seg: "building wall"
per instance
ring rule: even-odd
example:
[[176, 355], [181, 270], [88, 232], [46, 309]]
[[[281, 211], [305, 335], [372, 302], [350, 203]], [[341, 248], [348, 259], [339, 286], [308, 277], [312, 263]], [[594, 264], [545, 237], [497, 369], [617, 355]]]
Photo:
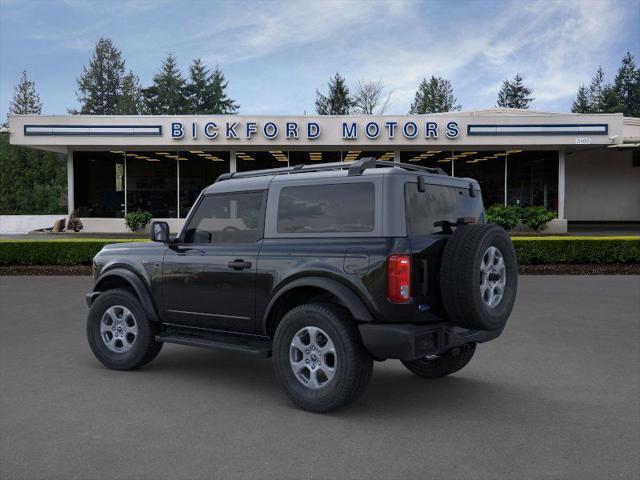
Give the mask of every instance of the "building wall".
[[25, 234], [37, 229], [51, 228], [56, 221], [67, 217], [67, 214], [54, 214], [52, 215], [0, 215], [0, 234]]
[[640, 221], [640, 167], [632, 167], [632, 151], [614, 151], [602, 149], [592, 150], [567, 154], [566, 159], [566, 182], [565, 215], [569, 221]]

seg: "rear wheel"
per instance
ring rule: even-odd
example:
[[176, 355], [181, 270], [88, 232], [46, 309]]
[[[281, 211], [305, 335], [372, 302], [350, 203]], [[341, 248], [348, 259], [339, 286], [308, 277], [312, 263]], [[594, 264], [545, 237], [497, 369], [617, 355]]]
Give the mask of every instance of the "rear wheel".
[[113, 289], [100, 294], [91, 307], [87, 322], [87, 336], [90, 347], [97, 359], [107, 367], [118, 370], [129, 370], [145, 365], [155, 358], [161, 349], [163, 343], [155, 341], [155, 336], [158, 330], [156, 325], [149, 321], [137, 298], [127, 290], [119, 289]]
[[286, 394], [299, 408], [314, 412], [327, 412], [351, 403], [363, 393], [371, 376], [373, 362], [372, 358], [364, 348], [355, 322], [347, 310], [337, 305], [320, 303], [301, 305], [288, 312], [279, 324], [275, 335], [273, 349], [273, 362], [275, 371]]
[[418, 376], [424, 378], [439, 378], [457, 372], [466, 366], [470, 361], [475, 353], [476, 347], [476, 343], [470, 343], [459, 348], [455, 348], [441, 355], [435, 356], [429, 356], [412, 361], [402, 361], [403, 365], [413, 373]]

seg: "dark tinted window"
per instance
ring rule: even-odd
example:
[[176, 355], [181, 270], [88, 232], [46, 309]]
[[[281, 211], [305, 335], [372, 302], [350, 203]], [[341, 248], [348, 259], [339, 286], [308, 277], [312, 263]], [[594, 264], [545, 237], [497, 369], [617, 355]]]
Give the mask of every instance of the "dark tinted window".
[[262, 236], [262, 228], [263, 208], [265, 195], [261, 193], [237, 193], [205, 196], [198, 206], [185, 231], [185, 243], [235, 243], [254, 242]]
[[279, 233], [324, 233], [347, 232], [369, 232], [374, 230], [374, 184], [367, 182], [356, 182], [347, 184], [303, 186], [297, 187], [286, 187], [281, 190], [278, 209], [277, 229]]
[[[440, 231], [440, 227], [434, 227], [434, 223], [438, 221], [447, 221], [454, 222], [462, 216], [461, 205], [463, 201], [464, 192], [462, 189], [428, 184], [425, 192], [418, 192], [417, 183], [405, 183], [405, 208], [408, 234], [413, 236], [428, 235]], [[462, 190], [463, 195], [459, 195]]]

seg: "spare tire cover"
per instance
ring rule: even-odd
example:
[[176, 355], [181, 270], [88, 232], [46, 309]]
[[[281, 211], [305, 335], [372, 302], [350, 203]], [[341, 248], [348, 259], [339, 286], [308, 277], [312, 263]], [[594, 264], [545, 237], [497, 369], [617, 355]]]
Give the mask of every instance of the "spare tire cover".
[[448, 240], [443, 253], [440, 272], [440, 288], [445, 309], [451, 321], [457, 325], [467, 328], [486, 330], [494, 330], [503, 328], [514, 306], [517, 291], [518, 275], [517, 261], [512, 241], [505, 230], [497, 225], [487, 224], [475, 224], [459, 227]]

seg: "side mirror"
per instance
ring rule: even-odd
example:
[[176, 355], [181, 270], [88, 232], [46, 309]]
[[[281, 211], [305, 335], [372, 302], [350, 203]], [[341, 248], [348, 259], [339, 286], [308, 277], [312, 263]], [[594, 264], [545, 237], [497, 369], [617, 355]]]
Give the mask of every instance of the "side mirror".
[[152, 222], [151, 229], [151, 240], [156, 242], [169, 243], [169, 226], [167, 222], [160, 222], [156, 221]]

